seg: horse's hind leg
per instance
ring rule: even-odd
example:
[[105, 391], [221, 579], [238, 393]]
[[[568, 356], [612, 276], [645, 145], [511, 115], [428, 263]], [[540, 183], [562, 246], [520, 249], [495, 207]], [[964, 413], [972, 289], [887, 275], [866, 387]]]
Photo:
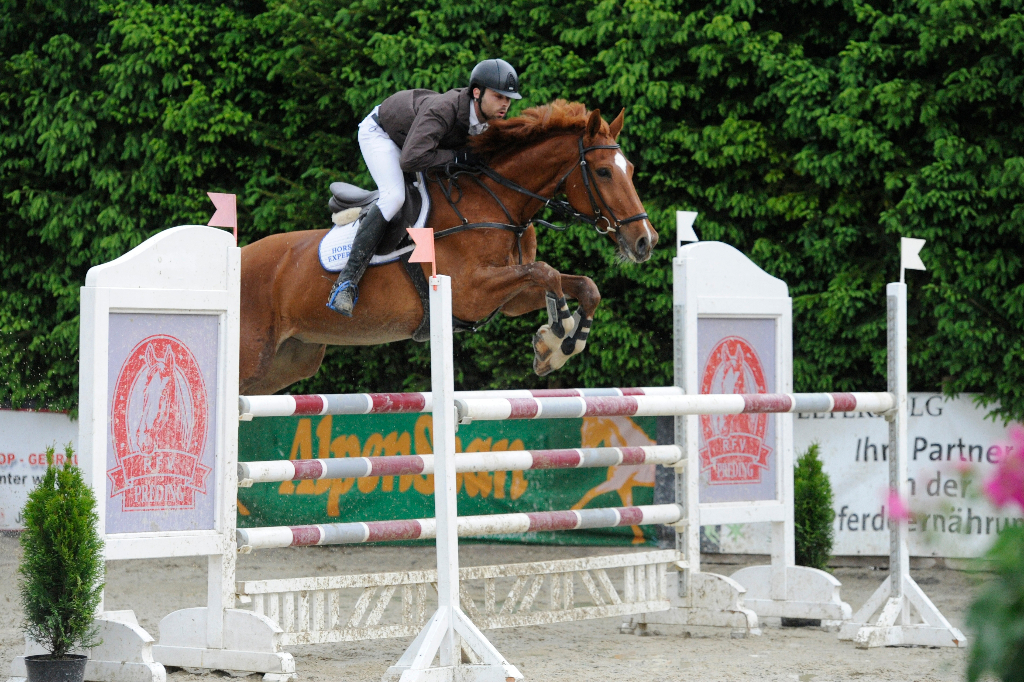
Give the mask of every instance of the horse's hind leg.
[[320, 368], [327, 345], [306, 343], [290, 337], [281, 343], [265, 371], [258, 380], [244, 387], [247, 395], [259, 395], [272, 394], [300, 380], [312, 376]]

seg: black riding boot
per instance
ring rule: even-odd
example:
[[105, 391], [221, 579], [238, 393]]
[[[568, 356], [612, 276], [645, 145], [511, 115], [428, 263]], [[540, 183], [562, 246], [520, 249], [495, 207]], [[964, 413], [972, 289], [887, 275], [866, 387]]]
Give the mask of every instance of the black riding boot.
[[373, 204], [362, 217], [353, 242], [349, 260], [340, 273], [327, 302], [327, 307], [351, 318], [358, 296], [358, 284], [366, 269], [377, 245], [384, 234], [387, 224], [377, 205]]

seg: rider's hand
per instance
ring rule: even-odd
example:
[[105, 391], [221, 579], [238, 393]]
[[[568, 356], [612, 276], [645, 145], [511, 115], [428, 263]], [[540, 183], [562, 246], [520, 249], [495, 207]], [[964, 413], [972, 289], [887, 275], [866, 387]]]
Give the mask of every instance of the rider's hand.
[[455, 151], [455, 156], [454, 163], [459, 165], [468, 166], [478, 166], [483, 165], [483, 160], [474, 152], [470, 148], [466, 147]]

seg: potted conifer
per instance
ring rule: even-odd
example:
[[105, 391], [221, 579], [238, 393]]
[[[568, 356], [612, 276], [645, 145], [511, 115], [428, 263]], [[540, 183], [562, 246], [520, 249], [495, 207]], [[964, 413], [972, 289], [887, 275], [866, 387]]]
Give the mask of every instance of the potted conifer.
[[30, 493], [23, 513], [25, 528], [21, 538], [23, 556], [19, 570], [26, 634], [51, 653], [25, 657], [29, 682], [81, 682], [84, 678], [87, 657], [72, 651], [98, 645], [94, 616], [102, 595], [104, 566], [102, 541], [97, 530], [96, 502], [91, 489], [85, 482], [80, 469], [72, 465], [74, 452], [68, 443], [63, 467], [54, 465], [54, 447], [47, 448], [47, 469], [38, 486]]
[[799, 566], [805, 566], [827, 571], [834, 542], [834, 522], [833, 495], [829, 477], [823, 468], [819, 443], [812, 443], [806, 452], [799, 457], [794, 473], [795, 564]]
[[[834, 539], [833, 521], [834, 517], [833, 496], [829, 477], [824, 471], [818, 443], [812, 443], [807, 451], [800, 456], [794, 469], [794, 501], [795, 565], [827, 571]], [[821, 625], [820, 619], [793, 618], [782, 617], [783, 627], [817, 627]]]

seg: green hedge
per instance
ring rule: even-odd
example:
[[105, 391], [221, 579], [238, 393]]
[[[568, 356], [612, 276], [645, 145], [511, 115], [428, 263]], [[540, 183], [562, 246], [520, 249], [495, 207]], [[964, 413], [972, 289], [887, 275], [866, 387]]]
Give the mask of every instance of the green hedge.
[[[926, 273], [910, 272], [911, 390], [978, 391], [1001, 402], [1002, 415], [1024, 417], [1024, 278], [1021, 259], [1024, 252], [1024, 21], [1021, 0], [878, 2], [811, 0], [676, 2], [671, 0], [459, 2], [447, 0], [343, 0], [111, 2], [0, 1], [6, 21], [0, 29], [0, 180], [4, 228], [0, 234], [0, 403], [73, 408], [76, 402], [78, 290], [90, 265], [110, 260], [165, 227], [208, 220], [207, 190], [238, 193], [242, 243], [279, 231], [323, 227], [328, 181], [370, 182], [355, 145], [355, 125], [373, 105], [398, 88], [461, 85], [477, 59], [501, 55], [521, 69], [526, 106], [566, 96], [611, 114], [627, 107], [623, 146], [637, 167], [637, 187], [663, 239], [653, 259], [643, 266], [618, 266], [610, 244], [582, 227], [540, 235], [540, 257], [563, 271], [593, 275], [604, 296], [587, 352], [550, 378], [531, 374], [530, 337], [541, 316], [496, 321], [481, 333], [458, 339], [458, 384], [464, 387], [654, 384], [670, 381], [671, 295], [669, 285], [675, 209], [699, 210], [698, 235], [731, 243], [790, 285], [795, 302], [796, 390], [873, 390], [885, 385], [884, 283], [897, 278], [898, 236], [926, 237]], [[391, 390], [426, 386], [430, 364], [424, 347], [411, 342], [375, 348], [332, 350], [323, 371], [294, 390]]]

